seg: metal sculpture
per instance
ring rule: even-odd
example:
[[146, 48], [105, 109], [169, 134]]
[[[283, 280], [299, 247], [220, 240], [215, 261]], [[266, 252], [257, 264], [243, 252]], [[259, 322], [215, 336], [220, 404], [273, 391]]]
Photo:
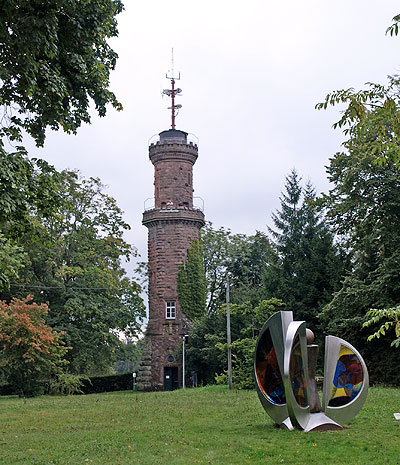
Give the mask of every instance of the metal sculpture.
[[254, 362], [254, 367], [257, 392], [262, 405], [266, 411], [275, 422], [291, 430], [295, 427], [306, 431], [343, 429], [342, 424], [350, 421], [359, 411], [366, 400], [369, 382], [367, 367], [359, 352], [345, 340], [332, 336], [327, 336], [325, 346], [323, 397], [321, 405], [316, 387], [315, 376], [315, 366], [319, 347], [312, 343], [314, 337], [304, 321], [293, 321], [293, 313], [281, 311], [271, 316], [262, 329], [257, 341]]

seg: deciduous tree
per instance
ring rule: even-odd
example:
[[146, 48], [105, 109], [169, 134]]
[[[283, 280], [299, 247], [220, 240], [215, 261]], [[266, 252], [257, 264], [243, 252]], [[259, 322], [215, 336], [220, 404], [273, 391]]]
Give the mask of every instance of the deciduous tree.
[[[400, 170], [398, 164], [388, 159], [382, 164], [375, 163], [377, 155], [374, 146], [369, 141], [375, 142], [380, 138], [381, 126], [375, 127], [374, 123], [376, 116], [373, 110], [371, 115], [367, 115], [369, 131], [361, 136], [357, 134], [352, 135], [353, 139], [346, 152], [337, 153], [331, 160], [328, 170], [329, 179], [333, 185], [331, 191], [322, 197], [328, 216], [337, 233], [342, 235], [353, 255], [351, 272], [346, 276], [340, 289], [321, 314], [321, 321], [331, 334], [339, 334], [351, 341], [360, 349], [369, 363], [374, 376], [379, 377], [381, 382], [399, 382], [398, 372], [392, 368], [399, 364], [399, 355], [389, 347], [385, 340], [376, 340], [366, 343], [368, 332], [361, 329], [370, 308], [380, 309], [397, 307], [400, 301]], [[392, 132], [392, 121], [389, 117], [385, 122], [386, 140]], [[380, 147], [384, 153], [387, 148], [384, 143]], [[372, 326], [374, 332], [379, 330], [379, 326]], [[379, 356], [385, 350], [385, 357]]]
[[274, 258], [275, 252], [267, 235], [258, 230], [254, 235], [248, 236], [241, 234], [232, 235], [232, 255], [228, 265], [228, 271], [230, 278], [230, 298], [233, 303], [240, 304], [249, 301], [252, 306], [256, 306], [260, 301], [264, 299], [266, 294], [264, 280]]
[[57, 210], [61, 200], [57, 188], [58, 174], [54, 168], [42, 160], [29, 160], [24, 153], [17, 152], [8, 154], [2, 149], [0, 140], [0, 240], [1, 244], [0, 253], [0, 291], [8, 287], [11, 278], [16, 278], [20, 270], [29, 263], [29, 258], [23, 251], [21, 237], [29, 231], [33, 232], [34, 227], [33, 215], [38, 214], [44, 217], [51, 215]]
[[[400, 304], [396, 307], [384, 309], [372, 309], [368, 311], [366, 315], [368, 319], [365, 323], [364, 321], [363, 327], [368, 327], [380, 323], [381, 325], [378, 330], [368, 337], [369, 341], [375, 338], [379, 339], [381, 335], [382, 336], [386, 336], [387, 332], [392, 329], [394, 330], [395, 338], [391, 343], [391, 346], [398, 348], [400, 345]], [[381, 321], [384, 320], [382, 324]]]
[[[236, 331], [231, 345], [232, 355], [232, 373], [234, 386], [238, 389], [252, 389], [254, 386], [254, 353], [258, 336], [263, 326], [270, 316], [276, 312], [285, 309], [284, 303], [278, 299], [273, 298], [259, 302], [257, 306], [253, 306], [248, 302], [241, 305], [232, 304], [232, 317]], [[223, 371], [216, 375], [216, 382], [226, 384], [227, 378], [226, 362], [227, 344], [225, 340], [217, 342], [216, 347], [224, 356], [224, 362]]]
[[[383, 85], [378, 83], [366, 82], [366, 89], [358, 90], [351, 88], [334, 91], [328, 94], [323, 102], [317, 103], [316, 108], [320, 110], [332, 106], [345, 104], [345, 108], [340, 119], [332, 126], [335, 128], [343, 128], [345, 134], [348, 138], [343, 145], [352, 152], [353, 146], [358, 150], [366, 150], [375, 157], [374, 161], [379, 164], [387, 162], [396, 164], [400, 167], [400, 153], [398, 149], [400, 142], [400, 77], [396, 75], [388, 77], [388, 85]], [[397, 36], [399, 31], [400, 14], [393, 17], [393, 22], [386, 32]], [[373, 127], [374, 138], [367, 137]], [[388, 124], [392, 130], [387, 131]]]
[[263, 290], [263, 277], [272, 260], [273, 251], [268, 238], [262, 232], [258, 232], [254, 235], [250, 236], [242, 234], [232, 234], [230, 230], [222, 227], [217, 230], [213, 228], [211, 223], [207, 223], [201, 234], [201, 238], [207, 282], [207, 312], [212, 313], [225, 302], [227, 276], [229, 275], [231, 287], [231, 301], [238, 304], [248, 301], [255, 305], [264, 297]]
[[76, 172], [65, 171], [59, 174], [58, 192], [63, 200], [57, 214], [46, 217], [39, 214], [35, 215], [35, 230], [24, 235], [22, 242], [32, 265], [25, 268], [19, 281], [15, 281], [11, 289], [14, 295], [22, 294], [26, 290], [36, 290], [36, 300], [49, 303], [52, 311], [47, 318], [48, 323], [57, 330], [65, 331], [67, 344], [73, 347], [68, 354], [71, 370], [76, 373], [93, 374], [103, 373], [112, 368], [115, 350], [119, 344], [119, 333], [124, 332], [128, 338], [137, 336], [144, 313], [144, 306], [141, 298], [139, 285], [127, 277], [122, 266], [122, 260], [128, 260], [136, 253], [134, 248], [123, 239], [123, 232], [130, 227], [124, 222], [121, 211], [112, 197], [103, 192], [104, 187], [98, 178], [81, 179]]
[[223, 301], [221, 303], [221, 298], [224, 299], [226, 284], [226, 277], [228, 262], [231, 255], [231, 231], [224, 228], [216, 230], [213, 228], [212, 223], [208, 222], [202, 230], [201, 239], [207, 283], [207, 309], [208, 313], [214, 312]]
[[56, 129], [61, 128], [68, 133], [75, 132], [82, 122], [90, 122], [89, 105], [92, 100], [100, 116], [105, 115], [107, 103], [120, 110], [121, 106], [114, 95], [108, 88], [110, 71], [115, 67], [117, 55], [106, 42], [108, 38], [114, 37], [118, 34], [115, 16], [123, 10], [123, 3], [119, 0], [3, 0], [0, 5], [0, 103], [2, 110], [2, 125], [0, 129], [0, 138], [8, 137], [12, 140], [22, 140], [22, 129], [32, 136], [38, 145], [43, 145], [46, 128]]
[[61, 373], [63, 368], [67, 363], [64, 357], [68, 349], [64, 344], [61, 333], [54, 331], [44, 323], [49, 310], [46, 304], [38, 305], [32, 301], [32, 295], [22, 299], [13, 299], [9, 304], [0, 300], [0, 368], [6, 379], [20, 396], [32, 396], [43, 392], [46, 383], [49, 384], [50, 378]]

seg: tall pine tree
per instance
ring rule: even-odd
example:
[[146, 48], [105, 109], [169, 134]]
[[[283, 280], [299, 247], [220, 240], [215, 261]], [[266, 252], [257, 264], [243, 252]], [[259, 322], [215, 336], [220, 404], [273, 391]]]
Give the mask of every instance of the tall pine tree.
[[296, 319], [305, 319], [313, 329], [318, 325], [318, 314], [322, 306], [329, 302], [334, 291], [338, 288], [343, 270], [343, 262], [331, 231], [324, 223], [322, 213], [318, 211], [315, 201], [315, 190], [309, 181], [303, 189], [301, 185], [301, 179], [294, 168], [286, 178], [285, 190], [280, 198], [281, 202], [281, 209], [271, 216], [276, 229], [269, 228], [276, 252], [275, 263], [269, 269], [265, 280], [268, 296], [282, 299], [287, 305], [287, 309], [293, 311]]

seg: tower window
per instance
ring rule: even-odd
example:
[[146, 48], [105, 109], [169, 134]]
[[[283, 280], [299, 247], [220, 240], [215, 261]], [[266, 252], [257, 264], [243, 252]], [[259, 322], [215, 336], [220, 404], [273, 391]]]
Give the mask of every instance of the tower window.
[[166, 301], [166, 319], [175, 319], [176, 317], [176, 302], [174, 301]]

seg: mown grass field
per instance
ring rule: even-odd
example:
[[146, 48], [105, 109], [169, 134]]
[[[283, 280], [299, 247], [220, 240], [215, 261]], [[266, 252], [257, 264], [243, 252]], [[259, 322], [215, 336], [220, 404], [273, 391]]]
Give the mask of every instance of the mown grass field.
[[48, 396], [24, 400], [13, 397], [0, 397], [0, 465], [67, 465], [88, 464], [101, 465], [138, 464], [142, 465], [232, 464], [360, 465], [371, 464], [400, 465], [400, 429], [393, 417], [393, 412], [400, 412], [400, 389], [371, 387], [365, 406], [356, 418], [349, 424], [350, 428], [339, 432], [307, 433], [277, 429], [263, 410], [254, 391], [229, 391], [221, 386], [160, 393], [144, 393], [122, 392], [82, 396], [52, 397]]

